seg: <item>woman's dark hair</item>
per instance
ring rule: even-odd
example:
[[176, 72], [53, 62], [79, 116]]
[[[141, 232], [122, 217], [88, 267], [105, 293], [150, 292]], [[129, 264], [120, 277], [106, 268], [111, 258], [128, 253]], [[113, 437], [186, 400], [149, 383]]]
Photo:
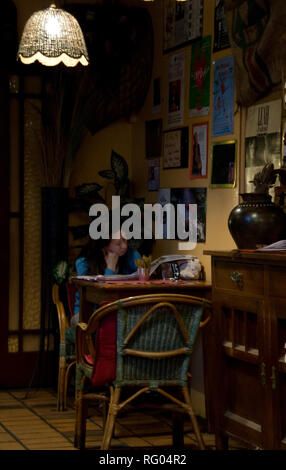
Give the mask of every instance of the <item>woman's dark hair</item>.
[[[89, 262], [90, 267], [89, 268], [88, 274], [95, 275], [100, 274], [104, 274], [106, 267], [106, 263], [104, 257], [104, 248], [108, 246], [112, 238], [112, 234], [111, 230], [112, 224], [112, 210], [109, 213], [109, 234], [110, 238], [106, 239], [100, 238], [95, 240], [90, 238], [86, 245], [82, 249], [79, 256], [87, 258]], [[127, 253], [119, 258], [118, 263], [118, 270], [121, 275], [126, 262]], [[121, 216], [120, 221], [121, 225], [125, 218], [125, 217]]]
[[101, 238], [97, 240], [94, 240], [90, 238], [86, 245], [82, 249], [80, 253], [80, 257], [84, 257], [88, 260], [90, 265], [88, 274], [103, 274], [105, 270], [106, 265], [104, 257], [103, 249], [109, 244], [110, 240]]
[[[89, 262], [89, 269], [87, 274], [94, 275], [100, 274], [104, 274], [106, 267], [106, 263], [104, 257], [104, 251], [103, 253], [104, 248], [108, 246], [110, 242], [110, 239], [102, 239], [102, 238], [95, 240], [90, 238], [88, 242], [82, 249], [79, 256], [87, 258]], [[127, 253], [119, 258], [118, 263], [118, 267], [119, 273], [122, 273], [122, 270], [125, 264]]]

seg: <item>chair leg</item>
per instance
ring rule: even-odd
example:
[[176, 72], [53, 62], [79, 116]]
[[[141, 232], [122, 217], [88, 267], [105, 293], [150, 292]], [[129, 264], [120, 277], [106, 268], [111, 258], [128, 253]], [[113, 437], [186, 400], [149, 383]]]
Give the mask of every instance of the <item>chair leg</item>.
[[87, 412], [88, 406], [83, 397], [83, 395], [81, 391], [77, 396], [76, 401], [76, 412], [75, 429], [74, 446], [80, 450], [84, 450], [85, 446], [86, 432], [86, 426]]
[[107, 419], [105, 425], [102, 444], [101, 446], [101, 450], [107, 450], [110, 448], [110, 444], [112, 436], [114, 429], [115, 421], [117, 416], [119, 399], [120, 399], [121, 388], [115, 388], [115, 390], [113, 390], [111, 394], [109, 407]]
[[76, 365], [76, 364], [75, 360], [68, 365], [68, 366], [65, 373], [64, 387], [63, 396], [63, 409], [65, 410], [67, 406], [67, 392], [69, 376], [71, 371], [72, 367]]
[[85, 382], [85, 378], [81, 370], [76, 365], [76, 378], [75, 401], [75, 424], [74, 445], [76, 448], [83, 449], [85, 448], [86, 425], [87, 413], [87, 409], [88, 407], [84, 400], [83, 393]]
[[58, 379], [57, 406], [57, 410], [59, 411], [63, 411], [64, 409], [64, 404], [65, 398], [64, 400], [65, 386], [65, 378], [66, 366], [66, 362], [64, 357], [60, 357], [59, 364]]
[[192, 408], [189, 390], [188, 389], [187, 387], [182, 387], [182, 389], [185, 401], [188, 406], [187, 412], [189, 415], [191, 419], [196, 437], [199, 445], [200, 450], [205, 450], [205, 445], [199, 428], [197, 420]]

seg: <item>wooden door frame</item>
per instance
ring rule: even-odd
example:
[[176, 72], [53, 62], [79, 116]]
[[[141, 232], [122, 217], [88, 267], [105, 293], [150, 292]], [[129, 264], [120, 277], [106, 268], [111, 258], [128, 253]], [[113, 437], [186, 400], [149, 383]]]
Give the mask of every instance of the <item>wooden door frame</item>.
[[0, 328], [2, 339], [0, 342], [0, 356], [5, 367], [8, 351], [8, 344], [9, 306], [9, 251], [10, 247], [9, 232], [9, 185], [10, 181], [9, 174], [10, 166], [9, 162], [10, 158], [10, 147], [9, 110], [9, 79], [8, 72], [2, 69], [0, 73], [0, 139], [1, 143], [0, 162], [0, 218], [1, 222], [0, 241], [0, 264], [1, 268], [0, 273], [0, 303], [1, 307], [0, 324]]

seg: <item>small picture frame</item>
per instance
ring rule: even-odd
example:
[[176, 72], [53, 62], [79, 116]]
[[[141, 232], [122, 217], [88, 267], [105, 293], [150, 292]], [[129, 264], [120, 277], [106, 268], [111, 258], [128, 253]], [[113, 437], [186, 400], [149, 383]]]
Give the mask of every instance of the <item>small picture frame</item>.
[[203, 0], [187, 0], [179, 2], [175, 0], [164, 0], [163, 5], [163, 52], [164, 54], [177, 49], [184, 47], [202, 36], [203, 30], [203, 8], [204, 4]]
[[189, 136], [189, 127], [185, 127], [178, 129], [164, 132], [163, 155], [163, 169], [184, 168], [188, 167]]
[[222, 187], [227, 188], [231, 188], [235, 187], [236, 181], [236, 140], [228, 140], [230, 141], [216, 142], [212, 143], [212, 162], [211, 179], [210, 188], [217, 188]]
[[190, 165], [190, 177], [191, 179], [207, 177], [208, 157], [208, 121], [203, 123], [193, 124], [192, 127], [192, 143]]
[[282, 121], [281, 144], [281, 166], [284, 168], [286, 168], [286, 119], [283, 119]]
[[155, 120], [145, 121], [145, 134], [146, 154], [146, 158], [151, 159], [161, 156], [162, 150], [162, 119], [153, 119]]
[[283, 69], [282, 71], [282, 87], [281, 85], [282, 97], [283, 109], [285, 112], [286, 108], [286, 75]]

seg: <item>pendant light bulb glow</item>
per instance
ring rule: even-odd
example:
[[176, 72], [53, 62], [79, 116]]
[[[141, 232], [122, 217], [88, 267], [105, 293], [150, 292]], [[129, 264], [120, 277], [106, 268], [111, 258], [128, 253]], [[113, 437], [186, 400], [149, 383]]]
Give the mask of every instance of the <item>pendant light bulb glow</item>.
[[31, 64], [37, 60], [42, 64], [48, 66], [53, 66], [63, 62], [67, 67], [73, 67], [80, 63], [85, 66], [89, 64], [89, 58], [83, 34], [78, 22], [70, 13], [58, 8], [53, 4], [48, 8], [34, 12], [25, 25], [17, 56], [24, 64]]

